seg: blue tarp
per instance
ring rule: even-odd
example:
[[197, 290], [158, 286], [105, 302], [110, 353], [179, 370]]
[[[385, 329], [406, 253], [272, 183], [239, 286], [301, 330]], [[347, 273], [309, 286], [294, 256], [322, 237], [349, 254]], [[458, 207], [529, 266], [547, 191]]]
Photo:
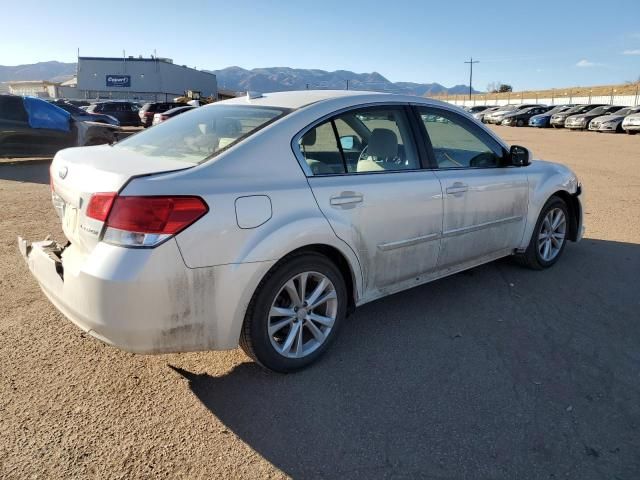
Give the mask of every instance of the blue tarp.
[[34, 97], [24, 96], [24, 105], [27, 112], [29, 125], [33, 128], [51, 129], [65, 131], [70, 131], [70, 113], [56, 106], [38, 98]]

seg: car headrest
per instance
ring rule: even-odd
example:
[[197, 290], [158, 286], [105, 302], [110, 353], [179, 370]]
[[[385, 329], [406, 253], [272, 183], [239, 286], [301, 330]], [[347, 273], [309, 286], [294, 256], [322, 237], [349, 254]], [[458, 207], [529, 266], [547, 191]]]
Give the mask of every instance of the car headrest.
[[226, 118], [220, 118], [215, 120], [215, 132], [218, 137], [236, 137], [240, 135], [241, 131], [241, 126], [240, 122], [236, 119]]
[[310, 130], [301, 138], [301, 145], [306, 146], [311, 146], [315, 144], [316, 142], [316, 130], [315, 128]]
[[392, 130], [381, 128], [377, 128], [372, 131], [372, 134], [369, 140], [368, 149], [368, 155], [381, 159], [388, 158], [393, 158], [397, 156], [398, 150], [398, 142], [396, 134]]

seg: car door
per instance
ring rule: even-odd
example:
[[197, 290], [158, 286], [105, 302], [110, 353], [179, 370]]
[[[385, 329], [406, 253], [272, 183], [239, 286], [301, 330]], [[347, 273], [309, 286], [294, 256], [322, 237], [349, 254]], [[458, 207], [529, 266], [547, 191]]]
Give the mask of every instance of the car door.
[[420, 280], [420, 276], [434, 270], [437, 264], [442, 222], [442, 203], [440, 183], [432, 171], [421, 168], [421, 157], [414, 141], [415, 135], [405, 105], [385, 105], [366, 108], [358, 108], [343, 112], [304, 131], [295, 140], [296, 152], [318, 204], [337, 236], [349, 245], [360, 261], [365, 289], [365, 296], [370, 298]]
[[139, 125], [140, 121], [138, 110], [132, 103], [127, 103], [123, 106], [126, 111], [126, 123], [129, 125]]
[[0, 155], [5, 156], [19, 154], [26, 154], [31, 143], [30, 130], [27, 113], [24, 107], [22, 97], [9, 95], [0, 95]]
[[453, 111], [437, 107], [415, 107], [426, 135], [425, 141], [430, 152], [435, 174], [442, 184], [444, 209], [441, 246], [437, 270], [447, 269], [466, 264], [476, 263], [510, 253], [520, 243], [524, 230], [528, 204], [528, 181], [525, 167], [503, 166], [507, 152], [495, 139], [476, 123]]

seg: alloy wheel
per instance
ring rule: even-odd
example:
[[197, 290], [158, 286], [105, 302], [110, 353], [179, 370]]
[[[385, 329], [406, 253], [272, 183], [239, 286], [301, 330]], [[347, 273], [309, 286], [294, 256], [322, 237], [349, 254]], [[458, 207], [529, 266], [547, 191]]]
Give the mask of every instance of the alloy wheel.
[[547, 212], [541, 225], [538, 237], [537, 247], [539, 255], [545, 262], [549, 262], [555, 259], [561, 250], [565, 241], [566, 233], [566, 217], [564, 211], [560, 208], [553, 208]]
[[268, 327], [268, 334], [272, 345], [279, 354], [288, 358], [301, 358], [310, 354], [320, 347], [327, 339], [336, 320], [338, 312], [338, 298], [335, 287], [331, 281], [323, 274], [316, 272], [303, 272], [292, 277], [281, 287], [272, 304], [269, 312]]

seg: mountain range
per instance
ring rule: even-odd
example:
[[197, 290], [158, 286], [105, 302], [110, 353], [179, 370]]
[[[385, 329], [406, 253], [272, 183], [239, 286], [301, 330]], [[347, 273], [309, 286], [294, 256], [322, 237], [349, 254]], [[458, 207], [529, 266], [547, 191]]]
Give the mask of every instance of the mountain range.
[[76, 74], [76, 63], [66, 63], [54, 61], [43, 62], [14, 66], [0, 66], [0, 82], [24, 80], [38, 80], [65, 81]]
[[257, 68], [249, 70], [235, 66], [218, 70], [212, 70], [208, 71], [217, 75], [218, 88], [236, 91], [245, 91], [250, 90], [264, 92], [311, 89], [343, 89], [347, 88], [357, 90], [374, 90], [417, 95], [421, 96], [446, 93], [453, 94], [468, 93], [468, 86], [458, 85], [449, 88], [437, 83], [392, 82], [379, 73], [357, 73], [346, 70], [328, 71], [316, 69], [298, 69], [286, 67]]
[[[441, 94], [462, 94], [468, 92], [468, 86], [458, 85], [449, 88], [437, 83], [392, 82], [377, 72], [367, 73], [357, 73], [345, 70], [329, 71], [314, 69], [300, 69], [284, 67], [257, 68], [249, 70], [235, 66], [217, 70], [204, 70], [217, 75], [218, 88], [241, 92], [249, 90], [264, 92], [311, 89], [343, 89], [347, 88], [357, 90], [373, 90], [422, 96]], [[65, 63], [53, 61], [13, 66], [0, 66], [0, 82], [15, 80], [38, 80], [65, 81], [76, 73], [76, 63]]]

